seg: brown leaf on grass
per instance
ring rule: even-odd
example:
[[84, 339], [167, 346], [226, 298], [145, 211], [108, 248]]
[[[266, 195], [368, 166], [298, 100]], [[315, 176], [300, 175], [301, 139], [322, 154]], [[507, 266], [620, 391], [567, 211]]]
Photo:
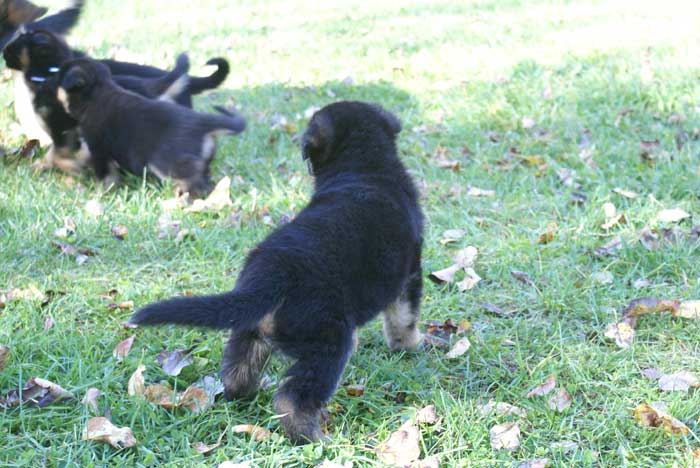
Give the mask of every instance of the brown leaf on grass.
[[666, 209], [662, 210], [657, 214], [656, 219], [657, 221], [665, 223], [675, 223], [690, 217], [690, 214], [683, 210], [679, 208], [675, 208], [671, 209]]
[[462, 238], [466, 235], [466, 231], [462, 229], [451, 229], [443, 232], [442, 237], [439, 241], [442, 245], [444, 245], [455, 242]]
[[39, 140], [35, 139], [30, 139], [25, 141], [25, 142], [15, 153], [16, 157], [23, 158], [33, 157], [35, 152], [40, 148], [40, 144]]
[[128, 228], [122, 225], [112, 226], [111, 231], [112, 235], [115, 239], [119, 240], [123, 240], [127, 237], [128, 233]]
[[217, 395], [223, 394], [224, 390], [223, 384], [221, 380], [218, 376], [214, 375], [209, 375], [203, 377], [192, 385], [203, 389], [207, 394], [209, 398], [211, 404], [213, 404]]
[[626, 190], [622, 188], [618, 187], [617, 187], [613, 189], [613, 192], [626, 198], [631, 199], [636, 199], [639, 195], [636, 193], [632, 191]]
[[700, 319], [700, 301], [682, 301], [680, 305], [677, 310], [671, 312], [674, 317], [679, 317], [689, 319]]
[[170, 409], [178, 407], [178, 397], [172, 389], [162, 384], [153, 384], [155, 385], [150, 385], [145, 388], [143, 395], [148, 401], [162, 407]]
[[640, 156], [643, 160], [651, 163], [657, 158], [657, 154], [660, 147], [660, 142], [657, 138], [656, 140], [640, 140]]
[[64, 217], [64, 223], [62, 227], [55, 230], [53, 234], [56, 237], [65, 238], [75, 234], [76, 232], [76, 225], [74, 220], [70, 217]]
[[81, 265], [87, 261], [88, 257], [92, 257], [98, 254], [95, 250], [88, 248], [78, 248], [71, 244], [54, 240], [52, 240], [51, 244], [60, 251], [60, 254], [70, 256], [75, 258], [77, 264]]
[[430, 273], [429, 279], [438, 284], [445, 283], [454, 283], [456, 273], [462, 269], [457, 265], [453, 265], [447, 268]]
[[522, 163], [528, 167], [542, 167], [545, 163], [544, 159], [540, 156], [536, 155], [519, 155], [518, 157]]
[[481, 277], [475, 272], [473, 268], [465, 268], [464, 271], [465, 275], [462, 281], [456, 283], [458, 288], [460, 292], [462, 292], [473, 289], [481, 280]]
[[133, 396], [144, 396], [145, 392], [145, 383], [143, 373], [146, 367], [142, 364], [139, 364], [135, 372], [133, 373], [128, 382], [128, 395]]
[[124, 301], [120, 303], [110, 303], [107, 307], [108, 310], [118, 310], [116, 309], [125, 310], [130, 310], [134, 308], [134, 302], [130, 300], [128, 301]]
[[641, 372], [643, 376], [649, 379], [658, 380], [662, 375], [658, 369], [654, 368], [646, 368], [641, 371]]
[[425, 343], [438, 348], [444, 348], [449, 346], [450, 337], [454, 334], [459, 332], [459, 326], [453, 323], [452, 319], [448, 319], [443, 322], [437, 321], [431, 321], [428, 325], [424, 339]]
[[67, 391], [60, 386], [47, 380], [39, 378], [30, 378], [21, 391], [15, 390], [11, 391], [2, 401], [4, 406], [14, 406], [27, 403], [43, 408], [54, 402], [73, 398], [72, 394]]
[[457, 341], [450, 350], [445, 356], [448, 359], [454, 359], [460, 357], [466, 353], [470, 348], [471, 344], [468, 338], [464, 337]]
[[510, 273], [512, 277], [520, 282], [529, 286], [533, 286], [534, 287], [535, 285], [533, 281], [528, 273], [516, 270], [512, 270]]
[[84, 397], [81, 402], [84, 405], [93, 413], [96, 414], [99, 412], [97, 401], [97, 399], [101, 394], [100, 390], [94, 387], [88, 389]]
[[188, 212], [219, 211], [225, 207], [234, 205], [230, 197], [230, 189], [231, 181], [230, 177], [226, 176], [219, 181], [213, 190], [206, 199], [197, 199], [193, 201], [192, 205], [184, 211]]
[[365, 390], [365, 386], [360, 384], [356, 384], [352, 385], [348, 385], [345, 387], [346, 393], [348, 396], [357, 397], [364, 395]]
[[436, 408], [435, 404], [431, 404], [423, 408], [416, 413], [416, 422], [420, 425], [433, 425], [437, 423], [438, 419]]
[[689, 428], [683, 423], [666, 412], [664, 405], [652, 403], [651, 405], [645, 403], [640, 405], [634, 410], [633, 415], [638, 424], [645, 427], [662, 428], [669, 434], [689, 434]]
[[478, 251], [474, 246], [469, 246], [465, 248], [458, 250], [454, 255], [454, 260], [456, 265], [462, 268], [467, 268], [473, 266], [478, 256]]
[[437, 167], [446, 169], [450, 169], [458, 173], [461, 169], [460, 161], [449, 159], [449, 151], [444, 147], [438, 144], [432, 157]]
[[182, 369], [194, 362], [194, 359], [191, 353], [193, 348], [187, 349], [178, 349], [171, 351], [164, 351], [159, 354], [157, 358], [157, 362], [168, 375], [173, 376], [177, 376], [181, 373]]
[[527, 398], [531, 398], [535, 396], [543, 396], [551, 392], [555, 388], [556, 384], [556, 379], [554, 375], [550, 375], [545, 382], [539, 385], [534, 388], [527, 394]]
[[94, 417], [87, 421], [87, 425], [82, 435], [82, 440], [95, 441], [101, 441], [107, 443], [113, 447], [119, 449], [132, 447], [138, 444], [131, 429], [127, 427], [120, 428], [114, 425], [106, 417]]
[[608, 325], [604, 333], [605, 337], [614, 341], [617, 345], [619, 347], [623, 349], [627, 349], [631, 347], [635, 334], [634, 328], [628, 323], [623, 321], [624, 322], [613, 323]]
[[686, 371], [682, 371], [674, 374], [664, 375], [660, 376], [658, 383], [660, 391], [683, 391], [687, 392], [690, 388], [696, 388], [700, 387], [700, 377], [696, 374]]
[[207, 392], [203, 389], [194, 386], [190, 386], [185, 391], [178, 395], [178, 406], [188, 409], [194, 413], [199, 414], [205, 411], [211, 407], [211, 403]]
[[613, 255], [622, 248], [622, 239], [620, 236], [616, 236], [616, 237], [609, 241], [602, 246], [595, 249], [594, 254], [597, 257], [604, 257]]
[[378, 446], [375, 451], [380, 461], [387, 465], [399, 467], [404, 467], [410, 465], [420, 457], [420, 443], [421, 437], [419, 429], [412, 421], [408, 420], [397, 431], [392, 433], [389, 438]]
[[[672, 300], [660, 299], [653, 297], [644, 297], [633, 300], [623, 311], [623, 319], [632, 318], [651, 313], [664, 312], [670, 312], [675, 313], [678, 311], [681, 304], [679, 301]], [[635, 326], [633, 322], [631, 326]]]
[[192, 385], [182, 392], [176, 394], [172, 389], [162, 384], [155, 384], [146, 387], [144, 391], [143, 396], [150, 402], [168, 409], [185, 408], [197, 414], [201, 413], [210, 408], [213, 402], [208, 393], [203, 389]]
[[129, 353], [133, 344], [136, 335], [132, 335], [132, 336], [123, 341], [116, 345], [113, 351], [113, 356], [120, 361], [124, 359]]
[[512, 415], [525, 418], [527, 415], [526, 411], [514, 405], [503, 402], [496, 402], [495, 400], [491, 399], [488, 403], [479, 407], [479, 414], [483, 417], [487, 417], [494, 414], [498, 416], [505, 416]]
[[6, 360], [10, 350], [11, 349], [7, 346], [3, 345], [1, 346], [0, 347], [0, 372], [3, 371], [6, 365]]
[[548, 403], [550, 409], [555, 410], [560, 413], [571, 407], [572, 403], [572, 399], [570, 395], [566, 389], [562, 388], [561, 390], [551, 397]]
[[547, 244], [551, 242], [555, 239], [557, 230], [558, 230], [558, 225], [554, 222], [550, 222], [547, 227], [546, 232], [540, 235], [538, 241], [539, 244]]
[[618, 214], [615, 205], [607, 201], [603, 206], [604, 213], [606, 220], [601, 226], [602, 229], [608, 230], [618, 224], [626, 224], [626, 219], [624, 214]]
[[268, 439], [272, 435], [269, 430], [259, 426], [251, 424], [242, 424], [231, 427], [232, 433], [245, 433], [249, 434], [257, 441], [262, 441]]
[[224, 436], [228, 430], [228, 426], [219, 436], [216, 443], [208, 445], [201, 442], [195, 442], [191, 444], [191, 447], [200, 454], [205, 456], [210, 454], [217, 448], [221, 446], [221, 442]]
[[519, 465], [519, 468], [547, 468], [549, 465], [549, 459], [545, 458], [540, 459], [528, 460], [524, 462]]
[[490, 441], [491, 445], [494, 450], [505, 449], [511, 451], [513, 451], [519, 448], [521, 443], [520, 439], [521, 435], [519, 426], [517, 422], [506, 422], [506, 423], [495, 425], [490, 430]]

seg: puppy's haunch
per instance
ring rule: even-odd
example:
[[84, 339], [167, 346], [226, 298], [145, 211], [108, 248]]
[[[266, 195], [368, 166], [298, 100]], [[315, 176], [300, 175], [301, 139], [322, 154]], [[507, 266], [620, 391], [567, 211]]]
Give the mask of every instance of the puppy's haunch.
[[114, 175], [113, 170], [114, 165], [138, 175], [147, 170], [160, 178], [172, 177], [183, 191], [196, 195], [206, 194], [210, 189], [209, 167], [216, 151], [216, 135], [221, 134], [237, 134], [245, 129], [245, 118], [219, 108], [220, 114], [205, 114], [168, 102], [148, 99], [123, 89], [113, 81], [109, 68], [100, 62], [89, 59], [76, 59], [66, 63], [61, 67], [58, 77], [59, 84], [58, 97], [70, 115], [78, 121], [81, 134], [86, 142], [91, 154], [90, 162], [99, 180], [106, 181]]
[[135, 324], [169, 323], [229, 329], [233, 332], [224, 352], [221, 372], [227, 399], [245, 397], [255, 392], [264, 365], [273, 347], [295, 360], [275, 396], [274, 406], [291, 441], [302, 444], [323, 437], [319, 423], [320, 411], [333, 394], [354, 346], [356, 329], [383, 312], [386, 341], [392, 350], [415, 348], [421, 339], [417, 327], [422, 289], [421, 256], [423, 220], [414, 184], [397, 155], [395, 139], [401, 128], [398, 119], [377, 105], [355, 102], [339, 102], [323, 108], [312, 117], [302, 143], [303, 157], [310, 163], [315, 179], [315, 191], [309, 203], [293, 221], [280, 227], [250, 252], [234, 289], [230, 292], [214, 296], [174, 299], [150, 305], [137, 312], [130, 320]]

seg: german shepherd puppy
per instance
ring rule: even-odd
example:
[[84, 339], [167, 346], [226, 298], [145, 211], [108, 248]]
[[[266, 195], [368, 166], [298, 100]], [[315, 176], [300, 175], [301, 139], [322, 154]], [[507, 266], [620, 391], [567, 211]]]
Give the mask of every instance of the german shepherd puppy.
[[98, 179], [104, 182], [111, 182], [108, 177], [114, 177], [113, 169], [114, 165], [140, 176], [146, 170], [161, 178], [172, 177], [182, 191], [195, 195], [207, 194], [211, 188], [209, 168], [216, 151], [216, 135], [222, 133], [236, 134], [245, 130], [245, 119], [239, 115], [217, 108], [222, 115], [198, 113], [186, 107], [159, 100], [152, 100], [123, 89], [113, 81], [109, 68], [100, 62], [85, 58], [67, 61], [58, 72], [58, 97], [71, 117], [78, 121], [80, 131], [90, 151], [90, 162]]
[[[89, 156], [80, 139], [77, 121], [69, 115], [57, 98], [58, 81], [57, 76], [59, 65], [71, 59], [71, 50], [60, 37], [46, 30], [33, 30], [22, 33], [7, 45], [3, 53], [7, 66], [22, 73], [22, 77], [16, 77], [16, 97], [15, 101], [18, 116], [24, 116], [22, 123], [28, 122], [30, 130], [36, 121], [40, 129], [48, 135], [52, 146], [37, 167], [45, 169], [55, 167], [67, 172], [80, 172]], [[186, 55], [182, 54], [173, 70], [167, 74], [157, 78], [144, 78], [128, 76], [116, 77], [117, 81], [121, 86], [147, 97], [175, 100], [187, 88], [189, 61]], [[20, 97], [30, 99], [28, 103]], [[30, 106], [29, 110], [20, 106]], [[39, 140], [45, 140], [39, 135]]]
[[274, 407], [287, 434], [294, 443], [314, 442], [323, 436], [319, 423], [320, 411], [333, 394], [353, 349], [356, 330], [383, 312], [385, 338], [391, 350], [414, 349], [422, 338], [417, 328], [422, 290], [421, 254], [423, 221], [415, 186], [397, 155], [395, 139], [401, 128], [398, 118], [377, 105], [359, 102], [339, 102], [325, 107], [313, 116], [302, 139], [302, 157], [309, 162], [315, 179], [315, 191], [309, 203], [294, 220], [278, 228], [250, 252], [234, 289], [220, 295], [174, 299], [150, 305], [136, 312], [129, 321], [134, 324], [154, 324], [171, 323], [233, 330], [224, 353], [221, 373], [227, 399], [246, 397], [256, 392], [260, 375], [273, 347], [295, 360], [274, 396]]

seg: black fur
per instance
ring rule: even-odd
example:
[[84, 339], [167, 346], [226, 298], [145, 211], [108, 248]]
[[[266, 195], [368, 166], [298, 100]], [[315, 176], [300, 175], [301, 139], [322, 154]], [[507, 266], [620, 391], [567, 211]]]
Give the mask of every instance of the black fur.
[[[73, 53], [62, 38], [47, 30], [32, 30], [21, 34], [8, 45], [3, 52], [8, 67], [22, 72], [24, 83], [29, 90], [32, 102], [24, 105], [31, 105], [37, 118], [50, 137], [53, 146], [42, 163], [45, 167], [59, 167], [65, 170], [79, 171], [84, 161], [73, 161], [74, 155], [81, 145], [77, 121], [68, 114], [56, 96], [58, 85], [57, 75], [60, 65], [71, 59]], [[185, 53], [178, 57], [177, 65], [171, 72], [156, 78], [143, 78], [128, 76], [115, 77], [115, 81], [125, 88], [150, 98], [156, 98], [168, 93], [169, 88], [179, 79], [185, 79], [189, 68], [189, 62]], [[167, 97], [176, 101], [178, 95]], [[185, 87], [177, 87], [178, 92]]]
[[113, 164], [140, 176], [146, 169], [159, 177], [173, 177], [183, 190], [196, 196], [210, 191], [209, 167], [215, 152], [215, 136], [216, 132], [239, 133], [245, 129], [245, 120], [239, 115], [228, 113], [223, 115], [198, 113], [188, 108], [163, 101], [151, 100], [125, 90], [114, 83], [108, 67], [100, 62], [88, 59], [75, 59], [64, 64], [59, 73], [59, 100], [63, 92], [67, 97], [67, 110], [71, 116], [78, 120], [81, 133], [91, 153], [91, 163], [97, 177], [103, 181], [110, 175]]
[[174, 299], [150, 305], [136, 312], [130, 321], [135, 324], [157, 324], [168, 323], [232, 329], [232, 334], [224, 354], [222, 373], [227, 398], [245, 397], [256, 390], [260, 374], [272, 346], [295, 360], [275, 396], [275, 408], [290, 439], [298, 444], [322, 438], [319, 422], [320, 410], [332, 395], [352, 351], [355, 331], [383, 311], [387, 338], [392, 349], [410, 349], [418, 344], [417, 322], [422, 291], [421, 254], [423, 220], [414, 184], [397, 155], [395, 139], [401, 127], [397, 118], [377, 105], [358, 102], [340, 102], [325, 107], [314, 115], [303, 137], [302, 148], [304, 159], [310, 161], [315, 177], [315, 191], [309, 203], [294, 220], [276, 230], [250, 252], [234, 289], [230, 292], [213, 296]]
[[46, 8], [38, 7], [25, 0], [3, 0], [3, 4], [0, 8], [0, 49], [4, 49], [6, 45], [15, 35], [22, 24], [26, 30], [39, 30], [39, 29], [51, 31], [56, 34], [64, 35], [76, 24], [81, 14], [83, 3], [82, 1], [76, 1], [69, 7], [62, 10], [55, 14], [39, 20], [37, 20], [47, 12]]

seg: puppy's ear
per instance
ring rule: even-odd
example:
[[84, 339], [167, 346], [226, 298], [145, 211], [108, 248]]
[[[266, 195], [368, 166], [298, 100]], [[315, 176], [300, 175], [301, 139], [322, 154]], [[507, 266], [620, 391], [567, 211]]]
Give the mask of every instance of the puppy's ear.
[[318, 112], [313, 117], [302, 139], [302, 148], [303, 158], [310, 161], [315, 165], [322, 164], [325, 160], [330, 146], [333, 140], [333, 125], [330, 116], [323, 112]]
[[89, 83], [89, 79], [85, 71], [79, 67], [72, 67], [67, 70], [61, 81], [60, 86], [68, 92], [74, 92], [79, 91], [87, 87]]
[[401, 121], [392, 113], [386, 110], [382, 107], [376, 104], [373, 104], [372, 107], [382, 118], [384, 127], [393, 135], [396, 135], [401, 132], [402, 128]]
[[29, 57], [26, 48], [26, 39], [24, 35], [19, 35], [6, 46], [3, 50], [3, 56], [6, 63], [7, 67], [16, 70], [22, 70], [29, 66]]
[[30, 23], [44, 15], [49, 10], [46, 8], [37, 6], [26, 0], [10, 0], [7, 5], [7, 19], [11, 24], [15, 26], [26, 23]]

